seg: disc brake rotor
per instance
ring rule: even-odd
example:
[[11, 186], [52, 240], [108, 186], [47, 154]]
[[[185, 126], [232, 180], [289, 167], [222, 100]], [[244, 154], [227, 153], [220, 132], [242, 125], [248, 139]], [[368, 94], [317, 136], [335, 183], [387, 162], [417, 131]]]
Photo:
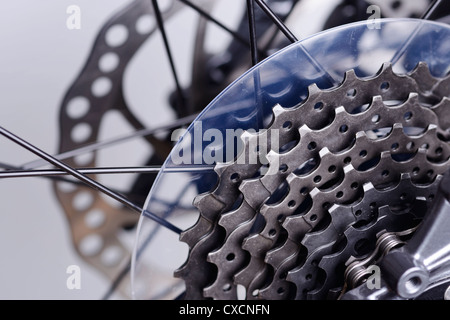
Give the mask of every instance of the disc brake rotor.
[[[447, 114], [450, 77], [445, 76], [449, 63], [437, 58], [443, 50], [438, 39], [449, 31], [446, 26], [415, 20], [383, 20], [380, 31], [371, 30], [361, 23], [335, 29], [294, 45], [267, 60], [227, 89], [196, 121], [204, 126], [202, 133], [223, 121], [218, 128], [243, 128], [242, 146], [234, 160], [217, 164], [213, 168], [218, 180], [210, 179], [210, 190], [195, 197], [194, 206], [198, 209], [199, 217], [193, 225], [181, 234], [180, 240], [189, 246], [188, 258], [174, 273], [185, 285], [185, 299], [234, 299], [242, 297], [242, 287], [246, 299], [321, 299], [338, 296], [344, 283], [345, 262], [351, 257], [364, 257], [376, 248], [376, 234], [383, 230], [394, 232], [416, 227], [433, 198], [442, 173], [449, 169], [450, 162], [449, 136], [450, 118]], [[246, 84], [250, 87], [260, 85], [257, 92], [265, 92], [264, 97], [242, 97], [241, 108], [233, 110], [233, 93], [242, 92]], [[161, 192], [166, 173], [159, 176], [159, 183], [149, 195], [147, 210], [161, 215], [174, 213], [152, 206], [152, 199]], [[173, 161], [180, 149], [175, 147], [165, 165], [165, 170], [181, 166]], [[419, 40], [430, 35], [432, 30], [436, 33], [428, 48]], [[348, 57], [338, 66], [333, 62], [338, 57]], [[227, 109], [227, 118], [220, 117], [222, 107]], [[332, 47], [336, 49], [324, 54], [323, 46]], [[185, 137], [177, 146], [193, 142]], [[375, 61], [382, 67], [376, 73], [373, 69]], [[373, 49], [377, 51], [372, 60], [367, 59]], [[147, 249], [140, 239], [139, 252]], [[393, 27], [402, 35], [392, 37]], [[194, 124], [186, 136], [196, 132]], [[292, 71], [292, 65], [298, 65], [299, 71]], [[199, 177], [204, 179], [211, 176], [210, 172]], [[209, 148], [203, 144], [203, 155]], [[205, 165], [204, 158], [197, 170]], [[146, 239], [142, 230], [139, 238]], [[256, 133], [248, 128], [260, 129]], [[143, 215], [141, 225], [147, 221]], [[279, 91], [272, 95], [275, 86]]]

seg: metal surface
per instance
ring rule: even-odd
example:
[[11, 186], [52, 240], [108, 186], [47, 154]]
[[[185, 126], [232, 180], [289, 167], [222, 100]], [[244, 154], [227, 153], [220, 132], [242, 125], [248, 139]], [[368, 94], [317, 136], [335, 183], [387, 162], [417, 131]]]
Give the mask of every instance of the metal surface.
[[408, 299], [431, 299], [448, 300], [448, 283], [450, 279], [450, 251], [448, 242], [450, 226], [450, 204], [449, 199], [450, 171], [447, 171], [439, 184], [439, 188], [436, 193], [436, 197], [421, 224], [410, 240], [403, 246], [389, 251], [378, 263], [381, 268], [382, 281], [380, 287], [375, 290], [369, 289], [363, 283], [342, 296], [345, 299], [389, 299], [393, 300]]
[[[364, 244], [373, 250], [376, 242], [376, 234], [383, 230], [401, 231], [423, 216], [405, 204], [424, 210], [424, 206], [415, 202], [420, 198], [431, 200], [440, 175], [449, 168], [448, 119], [444, 112], [449, 102], [444, 84], [449, 78], [438, 79], [431, 76], [425, 63], [419, 63], [411, 74], [396, 75], [386, 63], [374, 77], [359, 79], [352, 70], [348, 71], [341, 85], [324, 91], [313, 85], [306, 100], [293, 108], [274, 107], [272, 123], [257, 134], [243, 134], [244, 149], [234, 162], [216, 165], [215, 170], [219, 177], [219, 183], [215, 189], [196, 198], [195, 205], [200, 211], [200, 218], [193, 227], [183, 232], [181, 239], [189, 245], [189, 258], [175, 274], [186, 282], [186, 298], [237, 299], [237, 285], [245, 287], [247, 299], [279, 299], [296, 298], [323, 299], [330, 295], [336, 297], [339, 292], [334, 289], [343, 285], [345, 263], [350, 256], [366, 254], [366, 250], [356, 250]], [[244, 159], [264, 150], [269, 164], [242, 164]], [[400, 203], [407, 214], [392, 214]], [[271, 135], [279, 136], [279, 147], [271, 144]], [[348, 205], [354, 203], [349, 207], [331, 207], [332, 204]]]
[[425, 218], [422, 224], [408, 243], [399, 250], [395, 250], [388, 254], [380, 263], [385, 278], [390, 287], [401, 297], [408, 299], [417, 297], [425, 291], [430, 284], [437, 283], [446, 280], [450, 275], [450, 247], [448, 240], [450, 237], [450, 175], [448, 172], [444, 177], [440, 185], [439, 192], [430, 211]]

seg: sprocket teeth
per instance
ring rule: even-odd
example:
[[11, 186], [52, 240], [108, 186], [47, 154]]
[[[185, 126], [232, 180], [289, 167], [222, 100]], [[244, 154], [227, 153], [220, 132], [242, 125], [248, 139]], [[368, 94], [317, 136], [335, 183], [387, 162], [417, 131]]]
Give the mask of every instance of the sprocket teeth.
[[[447, 130], [450, 126], [449, 107], [450, 77], [434, 78], [425, 63], [419, 63], [410, 74], [396, 74], [390, 63], [385, 63], [373, 77], [358, 77], [354, 70], [347, 70], [340, 84], [333, 88], [321, 89], [315, 84], [309, 85], [307, 98], [290, 109], [276, 104], [272, 110], [273, 118], [269, 127], [256, 133], [245, 131], [241, 137], [244, 147], [236, 159], [228, 163], [216, 165], [215, 170], [219, 177], [218, 185], [210, 193], [198, 196], [194, 203], [200, 213], [199, 219], [193, 227], [182, 233], [181, 240], [188, 244], [190, 253], [186, 262], [177, 272], [177, 276], [185, 280], [191, 297], [235, 297], [237, 284], [244, 286], [249, 299], [308, 298], [324, 298], [330, 285], [338, 284], [330, 279], [319, 279], [324, 285], [318, 284], [318, 267], [327, 269], [327, 261], [337, 256], [339, 264], [345, 255], [337, 251], [340, 237], [353, 236], [353, 223], [369, 223], [382, 204], [390, 204], [402, 197], [401, 205], [414, 202], [415, 196], [429, 198], [441, 174], [450, 167], [450, 135]], [[268, 163], [263, 172], [261, 161], [251, 165], [247, 160], [255, 154], [254, 146], [259, 145]], [[237, 260], [246, 257], [245, 264], [233, 266], [227, 273], [225, 259], [233, 247]], [[281, 146], [288, 146], [285, 150], [270, 141], [277, 132]], [[231, 284], [230, 294], [219, 292], [226, 283]], [[384, 218], [372, 225], [380, 225], [391, 218]], [[324, 273], [335, 278], [335, 273], [328, 270]], [[197, 270], [206, 274], [203, 281]], [[408, 191], [407, 195], [401, 195], [400, 189]], [[280, 288], [287, 290], [280, 294], [276, 291]]]
[[[271, 194], [264, 187], [260, 180], [261, 179], [253, 179], [244, 181], [241, 185], [240, 189], [243, 195], [247, 202], [252, 208], [256, 210], [259, 208], [260, 204], [264, 202], [268, 198], [269, 198]], [[256, 192], [254, 191], [259, 190]]]
[[213, 194], [207, 193], [199, 196], [195, 198], [194, 202], [194, 206], [197, 207], [200, 213], [203, 217], [211, 222], [215, 222], [217, 218], [217, 213], [219, 213], [225, 208], [225, 204], [221, 201], [216, 198]]
[[316, 83], [314, 83], [308, 86], [308, 96], [306, 101], [308, 101], [308, 99], [313, 99], [318, 95], [322, 93], [322, 90], [318, 87]]
[[450, 127], [450, 119], [445, 115], [448, 114], [448, 110], [450, 107], [450, 98], [446, 97], [443, 97], [440, 102], [431, 108], [432, 111], [437, 115], [439, 124], [439, 127], [443, 129], [443, 130], [442, 134], [447, 137], [447, 141], [450, 140], [450, 136], [449, 135], [448, 130]]
[[272, 111], [274, 118], [282, 114], [287, 110], [289, 110], [283, 107], [279, 104], [277, 104], [273, 107]]
[[420, 61], [416, 66], [409, 74], [411, 78], [415, 79], [419, 86], [420, 91], [425, 95], [430, 95], [433, 87], [438, 81], [438, 79], [432, 76], [432, 75], [428, 67], [427, 63]]

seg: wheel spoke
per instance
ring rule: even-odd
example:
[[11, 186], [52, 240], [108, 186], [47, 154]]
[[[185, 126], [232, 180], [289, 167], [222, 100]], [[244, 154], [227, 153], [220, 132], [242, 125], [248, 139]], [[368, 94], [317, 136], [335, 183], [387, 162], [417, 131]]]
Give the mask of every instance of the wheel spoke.
[[179, 1], [188, 6], [194, 10], [199, 14], [210, 21], [218, 26], [228, 33], [236, 40], [247, 46], [250, 46], [249, 42], [243, 37], [238, 33], [234, 31], [229, 28], [212, 16], [207, 12], [188, 0], [179, 0]]
[[[198, 114], [194, 114], [189, 116], [188, 116], [175, 120], [170, 124], [150, 129], [146, 128], [134, 132], [123, 136], [114, 138], [100, 142], [93, 143], [88, 145], [55, 155], [52, 156], [58, 160], [62, 160], [77, 156], [98, 150], [104, 148], [108, 146], [113, 146], [139, 137], [143, 137], [153, 135], [157, 133], [163, 132], [189, 124], [196, 118]], [[48, 163], [42, 159], [38, 159], [24, 164], [19, 168], [24, 169], [35, 169]]]
[[259, 59], [258, 58], [257, 42], [256, 33], [255, 15], [254, 8], [254, 0], [247, 0], [247, 12], [249, 27], [249, 35], [250, 39], [251, 55], [252, 65], [256, 65], [257, 64]]
[[166, 51], [169, 61], [176, 87], [177, 94], [179, 103], [176, 103], [177, 110], [179, 115], [184, 115], [185, 111], [185, 103], [186, 99], [180, 84], [178, 75], [175, 66], [173, 58], [167, 36], [164, 25], [164, 23], [159, 6], [157, 0], [151, 0], [157, 22], [158, 27], [161, 33]]
[[130, 201], [122, 195], [110, 189], [73, 168], [55, 158], [28, 142], [20, 138], [2, 127], [0, 127], [0, 134], [4, 136], [29, 151], [44, 159], [55, 166], [68, 173], [92, 188], [105, 194], [115, 200], [123, 204], [132, 210], [140, 214], [143, 213], [151, 219], [179, 235], [182, 231], [182, 230], [156, 215], [142, 208], [136, 204]]
[[1, 162], [0, 163], [0, 168], [2, 168], [8, 170], [19, 170], [22, 168], [18, 167], [8, 164]]
[[[7, 170], [0, 171], [0, 178], [6, 178], [27, 177], [38, 176], [61, 182], [68, 183], [80, 186], [85, 186], [85, 184], [77, 180], [69, 179], [65, 177], [59, 175], [67, 175], [67, 173], [61, 170], [59, 172], [62, 174], [54, 174], [44, 175], [28, 173], [32, 170], [24, 170], [23, 167], [19, 167], [11, 165], [4, 163], [0, 163], [0, 167]], [[46, 170], [41, 170], [44, 171]], [[118, 192], [120, 191], [115, 191]]]
[[[139, 167], [106, 167], [84, 168], [73, 168], [83, 174], [136, 174], [158, 174], [161, 170], [161, 166], [143, 166]], [[35, 177], [48, 177], [66, 175], [71, 175], [68, 172], [60, 169], [24, 170], [15, 168], [4, 171], [0, 171], [0, 178], [12, 178]], [[164, 172], [179, 173], [194, 172], [209, 171], [213, 170], [215, 166], [201, 165], [203, 166], [181, 167], [165, 168]]]
[[421, 19], [428, 20], [431, 18], [431, 17], [437, 10], [443, 1], [441, 0], [434, 0], [432, 4], [427, 8], [426, 12], [422, 15]]
[[293, 43], [298, 41], [298, 40], [295, 35], [291, 32], [281, 19], [277, 16], [265, 2], [261, 0], [254, 0], [266, 14], [274, 23], [279, 29], [288, 39], [290, 41]]
[[[124, 167], [94, 168], [76, 168], [77, 171], [83, 174], [123, 174], [132, 173], [149, 174], [153, 173], [154, 174], [160, 171], [161, 167], [157, 166], [150, 167]], [[69, 175], [69, 173], [63, 170], [57, 169], [50, 169], [48, 170], [9, 170], [4, 172], [0, 172], [0, 178], [10, 178], [33, 177], [41, 177], [52, 176]]]

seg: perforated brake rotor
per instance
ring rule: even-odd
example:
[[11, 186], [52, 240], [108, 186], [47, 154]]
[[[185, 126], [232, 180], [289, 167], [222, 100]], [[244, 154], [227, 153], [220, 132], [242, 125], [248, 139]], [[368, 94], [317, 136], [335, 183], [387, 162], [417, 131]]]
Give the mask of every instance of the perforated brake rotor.
[[[449, 78], [445, 77], [449, 63], [443, 55], [449, 34], [447, 26], [416, 20], [383, 20], [380, 30], [369, 29], [363, 22], [332, 30], [295, 44], [263, 62], [223, 92], [197, 120], [203, 124], [203, 132], [209, 128], [260, 129], [257, 134], [244, 133], [242, 150], [235, 160], [214, 166], [218, 180], [211, 180], [209, 191], [196, 197], [194, 203], [200, 215], [193, 215], [190, 228], [183, 232], [180, 239], [190, 247], [186, 260], [174, 273], [185, 285], [185, 297], [189, 299], [240, 299], [238, 287], [244, 288], [246, 299], [323, 299], [343, 285], [343, 267], [350, 256], [363, 256], [375, 246], [375, 234], [381, 230], [395, 231], [404, 230], [416, 225], [423, 215], [423, 209], [432, 199], [441, 174], [448, 169], [449, 154], [448, 137], [449, 120], [444, 111], [448, 106], [448, 86]], [[162, 174], [147, 200], [148, 211], [172, 216], [174, 222], [188, 215], [152, 206], [152, 197], [163, 191], [162, 184], [171, 174]], [[189, 166], [173, 163], [176, 147], [164, 166], [166, 170]], [[258, 163], [246, 164], [243, 159], [257, 153], [265, 155]], [[140, 256], [148, 249], [143, 243], [147, 233], [141, 228], [139, 248]], [[259, 85], [259, 95], [245, 94], [245, 90]], [[186, 186], [199, 176], [186, 173]], [[215, 175], [209, 171], [199, 177], [204, 179]], [[141, 226], [148, 225], [145, 215], [141, 220]], [[204, 142], [202, 151], [208, 150], [208, 144]], [[277, 136], [277, 144], [273, 144], [272, 136]], [[239, 100], [232, 94], [242, 93]], [[432, 39], [425, 44], [421, 39]], [[206, 167], [202, 162], [197, 169]]]
[[[134, 0], [116, 12], [101, 28], [84, 67], [65, 95], [60, 107], [60, 143], [58, 151], [63, 154], [68, 153], [64, 160], [68, 164], [75, 167], [98, 167], [98, 155], [96, 151], [69, 152], [98, 142], [101, 128], [106, 116], [112, 111], [116, 111], [134, 130], [145, 129], [144, 124], [133, 112], [125, 98], [124, 89], [124, 75], [131, 60], [146, 41], [150, 37], [158, 30], [154, 10], [150, 1]], [[130, 259], [130, 249], [121, 238], [121, 231], [135, 225], [138, 219], [127, 208], [113, 205], [93, 189], [87, 187], [72, 185], [62, 182], [55, 182], [54, 187], [56, 195], [64, 210], [68, 220], [75, 248], [80, 256], [112, 280], [116, 279]], [[151, 134], [142, 138], [154, 148], [156, 157], [163, 159], [170, 153], [171, 145], [164, 139]], [[163, 19], [169, 20], [185, 6], [177, 1], [166, 1], [167, 6], [160, 8]], [[194, 0], [195, 5], [205, 5], [205, 0]], [[129, 295], [129, 287], [122, 291], [125, 295]], [[187, 114], [192, 114], [197, 110], [187, 110]], [[123, 282], [123, 289], [128, 284]]]

